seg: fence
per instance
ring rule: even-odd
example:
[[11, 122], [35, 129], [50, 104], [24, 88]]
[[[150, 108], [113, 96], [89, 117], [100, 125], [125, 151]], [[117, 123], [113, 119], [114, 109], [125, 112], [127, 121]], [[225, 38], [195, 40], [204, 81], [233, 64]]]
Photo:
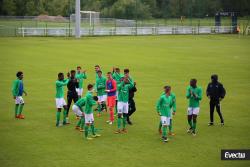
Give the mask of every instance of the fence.
[[[190, 19], [186, 19], [181, 21], [177, 18], [162, 19], [142, 20], [129, 20], [125, 19], [103, 18], [98, 19], [98, 23], [94, 21], [91, 25], [88, 18], [81, 18], [81, 36], [90, 36], [113, 35], [150, 35], [173, 34], [206, 34], [229, 33], [233, 33], [233, 29], [230, 23], [230, 19], [226, 19], [222, 22], [222, 26], [214, 27], [214, 18], [208, 18], [200, 19], [196, 18]], [[0, 16], [0, 37], [3, 36], [75, 36], [74, 28], [75, 24], [73, 20], [68, 17], [62, 17], [56, 18], [52, 20], [39, 20], [39, 18], [32, 16], [11, 17], [7, 16], [7, 17]], [[247, 27], [250, 20], [243, 18], [245, 19], [239, 19], [239, 25], [242, 27]], [[249, 29], [244, 28], [244, 32], [249, 35]]]
[[[229, 33], [233, 33], [233, 27], [229, 26], [221, 26], [217, 27], [205, 26], [196, 27], [188, 26], [163, 26], [159, 27], [109, 27], [87, 28], [81, 28], [81, 35], [84, 36], [93, 36], [126, 35], [156, 35], [177, 34], [216, 34]], [[23, 28], [19, 28], [15, 31], [16, 36], [24, 36], [22, 37], [29, 36], [74, 36], [75, 33], [73, 28], [63, 28], [59, 27], [53, 28], [29, 28], [21, 27]]]

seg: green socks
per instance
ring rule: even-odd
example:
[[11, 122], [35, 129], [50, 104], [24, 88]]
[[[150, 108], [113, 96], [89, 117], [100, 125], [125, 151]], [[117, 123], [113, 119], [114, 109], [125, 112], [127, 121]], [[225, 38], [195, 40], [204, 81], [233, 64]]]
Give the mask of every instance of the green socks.
[[87, 125], [85, 125], [85, 135], [86, 139], [88, 136], [88, 132], [89, 126]]
[[170, 119], [169, 131], [172, 132], [172, 119]]
[[83, 129], [83, 128], [85, 124], [85, 118], [83, 117], [82, 116], [80, 120], [81, 120], [80, 128]]
[[118, 113], [117, 102], [116, 100], [115, 110], [115, 114], [117, 114]]
[[192, 129], [195, 131], [196, 127], [196, 122], [194, 122], [193, 125]]
[[98, 109], [98, 112], [101, 113], [101, 104], [98, 104], [98, 108], [97, 106]]
[[19, 115], [18, 114], [18, 111], [19, 105], [15, 105], [15, 116]]
[[123, 115], [123, 129], [127, 128], [126, 127], [127, 117], [126, 115]]
[[162, 127], [162, 124], [160, 120], [158, 131], [159, 130], [160, 131]]
[[80, 126], [82, 122], [81, 118], [80, 121], [79, 119], [76, 125], [76, 126], [80, 127]]
[[123, 119], [118, 117], [118, 122], [117, 120], [118, 128], [119, 129], [121, 129], [121, 122], [122, 120], [120, 119]]
[[94, 124], [91, 124], [91, 130], [93, 135], [95, 135], [95, 131]]
[[56, 113], [56, 126], [59, 126], [60, 118], [60, 112], [58, 110]]
[[23, 107], [25, 105], [21, 104], [20, 104], [17, 110], [17, 114], [20, 115], [22, 113]]
[[190, 125], [190, 128], [193, 128], [192, 120], [188, 120], [188, 124]]
[[163, 137], [167, 137], [167, 128], [168, 127], [164, 126], [162, 128], [163, 130], [163, 134], [162, 132]]

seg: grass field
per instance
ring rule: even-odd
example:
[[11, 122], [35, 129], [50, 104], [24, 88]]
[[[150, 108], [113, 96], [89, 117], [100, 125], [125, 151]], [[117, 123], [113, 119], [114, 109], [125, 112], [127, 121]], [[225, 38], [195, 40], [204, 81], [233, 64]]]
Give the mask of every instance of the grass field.
[[[229, 166], [250, 166], [250, 161], [220, 161], [220, 149], [245, 149], [250, 148], [250, 111], [249, 107], [250, 81], [250, 37], [242, 37], [237, 35], [185, 36], [179, 35], [177, 36], [149, 36], [127, 37], [93, 37], [76, 40], [72, 38], [0, 38], [0, 74], [1, 78], [0, 87], [0, 166], [5, 167], [18, 166], [22, 167], [69, 166], [87, 166], [92, 167], [103, 166], [135, 167], [192, 166], [212, 166], [216, 167]], [[122, 68], [130, 68], [132, 76], [137, 83], [138, 91], [136, 95], [137, 111], [132, 117], [133, 125], [128, 127], [129, 134], [123, 135], [116, 135], [112, 133], [116, 130], [116, 123], [112, 126], [105, 124], [108, 115], [104, 114], [101, 118], [95, 118], [96, 128], [102, 128], [102, 137], [91, 141], [84, 140], [82, 134], [73, 129], [75, 121], [71, 110], [70, 120], [72, 124], [65, 127], [55, 128], [55, 83], [58, 72], [66, 72], [80, 65], [87, 69], [88, 78], [85, 84], [94, 82], [95, 75], [94, 70], [94, 64], [100, 64], [106, 73], [114, 66]], [[190, 78], [194, 77], [198, 78], [198, 83], [204, 91], [212, 73], [217, 73], [227, 91], [227, 95], [222, 104], [222, 108], [225, 119], [225, 127], [220, 127], [217, 113], [215, 113], [216, 126], [208, 128], [209, 115], [208, 100], [204, 94], [201, 104], [201, 111], [198, 120], [198, 129], [196, 138], [186, 134], [187, 123], [186, 118], [187, 101], [185, 97], [185, 90]], [[170, 143], [162, 143], [157, 132], [159, 118], [155, 110], [155, 103], [162, 91], [162, 86], [170, 84], [177, 97], [177, 114], [174, 119], [174, 130], [177, 136], [171, 137]], [[11, 85], [17, 70], [24, 70], [24, 82], [28, 95], [25, 99], [26, 104], [24, 108], [25, 120], [14, 120], [14, 106], [11, 91]]]

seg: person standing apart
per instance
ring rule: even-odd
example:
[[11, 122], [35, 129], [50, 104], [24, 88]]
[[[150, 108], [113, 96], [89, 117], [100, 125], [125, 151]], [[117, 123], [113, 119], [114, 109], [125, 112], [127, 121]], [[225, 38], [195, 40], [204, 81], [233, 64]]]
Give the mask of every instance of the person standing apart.
[[214, 110], [216, 107], [216, 110], [219, 116], [221, 121], [221, 125], [223, 126], [224, 124], [224, 120], [223, 116], [221, 112], [221, 108], [220, 101], [225, 98], [226, 92], [226, 91], [222, 84], [219, 82], [218, 81], [218, 75], [215, 74], [211, 76], [211, 82], [208, 84], [206, 92], [207, 96], [210, 100], [210, 123], [209, 121], [208, 126], [210, 126], [214, 125]]

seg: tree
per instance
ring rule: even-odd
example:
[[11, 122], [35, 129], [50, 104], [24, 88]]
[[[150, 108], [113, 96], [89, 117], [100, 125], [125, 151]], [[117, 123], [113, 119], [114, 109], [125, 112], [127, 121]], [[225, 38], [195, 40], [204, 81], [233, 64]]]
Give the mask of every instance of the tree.
[[132, 19], [137, 17], [138, 18], [144, 19], [145, 18], [149, 18], [152, 16], [150, 12], [150, 9], [148, 5], [144, 4], [139, 0], [118, 0], [118, 1], [114, 3], [110, 10], [110, 14], [114, 17], [117, 18]]
[[12, 16], [16, 14], [16, 8], [14, 0], [3, 0], [2, 4], [3, 3], [2, 11], [3, 9], [3, 14], [6, 15]]

